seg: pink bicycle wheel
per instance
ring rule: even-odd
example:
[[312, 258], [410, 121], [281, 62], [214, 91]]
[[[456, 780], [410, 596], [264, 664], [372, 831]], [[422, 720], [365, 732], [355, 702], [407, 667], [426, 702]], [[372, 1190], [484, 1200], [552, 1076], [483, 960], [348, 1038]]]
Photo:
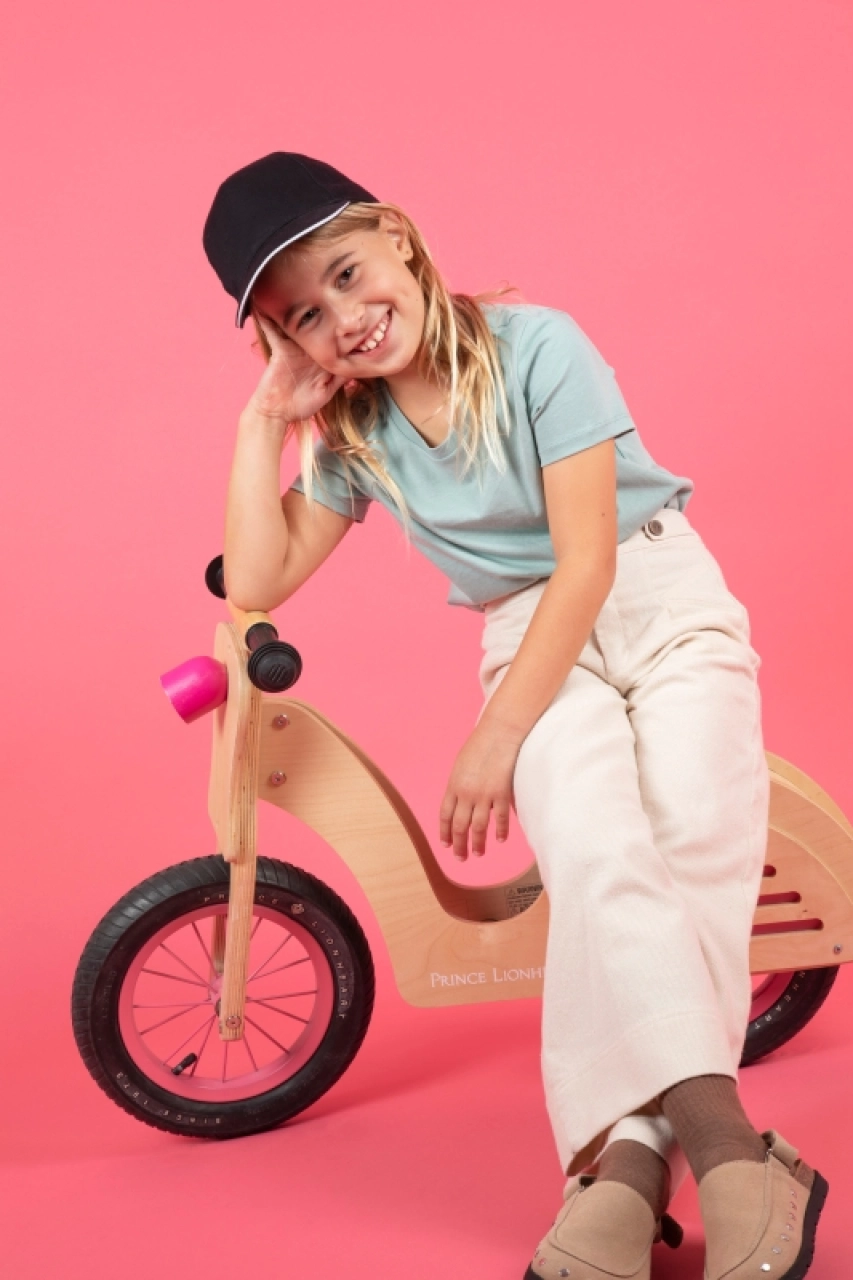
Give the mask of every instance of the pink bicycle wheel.
[[218, 1004], [222, 980], [213, 962], [215, 926], [227, 916], [227, 905], [211, 905], [174, 920], [160, 929], [137, 955], [123, 982], [119, 999], [119, 1026], [129, 1056], [146, 1076], [179, 1097], [208, 1101], [225, 1101], [253, 1097], [280, 1085], [297, 1074], [318, 1048], [332, 1018], [334, 1001], [333, 977], [322, 946], [295, 918], [289, 920], [270, 908], [256, 907], [253, 920], [248, 972], [244, 1035], [241, 1040], [222, 1041], [218, 1034]]
[[220, 856], [181, 863], [155, 875], [132, 890], [109, 911], [90, 937], [75, 974], [72, 1002], [74, 1031], [83, 1060], [95, 1080], [113, 1101], [140, 1120], [170, 1132], [220, 1138], [259, 1132], [288, 1120], [318, 1100], [347, 1069], [366, 1033], [373, 1006], [374, 974], [368, 943], [352, 912], [330, 888], [298, 868], [266, 858], [259, 858], [251, 935], [243, 1038], [226, 1042], [219, 1037], [219, 1003], [228, 911], [229, 869]]

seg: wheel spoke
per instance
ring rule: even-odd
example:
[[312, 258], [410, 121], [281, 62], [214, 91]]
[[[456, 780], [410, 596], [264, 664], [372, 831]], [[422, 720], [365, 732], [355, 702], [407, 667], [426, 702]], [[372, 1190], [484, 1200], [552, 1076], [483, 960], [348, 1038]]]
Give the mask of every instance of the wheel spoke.
[[258, 916], [255, 924], [250, 935], [250, 942], [253, 940], [261, 925], [263, 917]]
[[245, 1020], [269, 1040], [289, 1056], [291, 1051], [289, 1050], [271, 1035], [262, 1027], [247, 1015]]
[[[174, 1057], [208, 1024], [203, 1022], [175, 1049], [162, 1059], [164, 1064], [168, 1064], [170, 1058]], [[216, 1014], [212, 1013], [208, 1022], [211, 1023], [215, 1020]]]
[[146, 1028], [139, 1028], [140, 1035], [146, 1035], [158, 1028], [186, 1014], [190, 1009], [201, 1007], [208, 1004], [208, 1001], [201, 1001], [193, 1005], [188, 1006]]
[[253, 1070], [257, 1072], [258, 1068], [257, 1063], [250, 1047], [248, 1036], [244, 1027], [243, 1043], [253, 1068]]
[[283, 1010], [279, 1010], [273, 1005], [268, 1005], [265, 1000], [251, 997], [247, 997], [247, 999], [281, 1015], [301, 1023], [308, 1026], [309, 1019], [303, 1018]]
[[289, 933], [287, 937], [283, 940], [267, 958], [253, 973], [246, 982], [254, 980], [275, 957], [292, 939], [293, 935]]
[[134, 1003], [132, 1007], [135, 1009], [149, 1009], [191, 1007], [197, 1007], [205, 1001], [191, 1003], [187, 1002], [180, 1003], [178, 1002], [159, 1004], [146, 1004]]
[[209, 1022], [201, 1045], [195, 1061], [192, 1065], [188, 1075], [194, 1076], [206, 1046], [215, 1021], [215, 1014]]
[[[306, 956], [303, 958], [293, 961], [269, 971], [262, 976], [267, 979], [275, 974], [296, 966], [310, 961], [310, 957]], [[253, 978], [247, 979], [247, 983], [253, 980]]]
[[200, 986], [210, 991], [209, 983], [204, 982], [200, 982], [177, 975], [162, 971], [147, 968], [143, 968], [141, 972], [177, 981]]
[[202, 938], [201, 933], [196, 922], [192, 921], [192, 927], [200, 946], [212, 971], [214, 967], [213, 960], [209, 951]]
[[223, 1041], [223, 1060], [221, 1080], [224, 1084], [226, 1080], [228, 1060], [229, 1041]]
[[203, 981], [202, 976], [179, 956], [168, 947], [165, 942], [161, 942], [160, 947], [197, 979]]
[[[270, 1001], [294, 998], [309, 995], [313, 995], [317, 993], [317, 988], [309, 990], [286, 993], [279, 995], [265, 995], [262, 1001]], [[255, 997], [248, 997], [254, 1001], [261, 1000], [261, 998]]]

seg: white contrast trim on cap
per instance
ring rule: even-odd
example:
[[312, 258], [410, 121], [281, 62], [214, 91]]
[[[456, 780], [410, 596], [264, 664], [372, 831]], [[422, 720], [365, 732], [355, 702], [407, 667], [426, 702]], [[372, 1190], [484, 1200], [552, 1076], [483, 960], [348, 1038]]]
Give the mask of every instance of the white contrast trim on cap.
[[245, 291], [237, 311], [236, 324], [239, 326], [252, 289], [260, 274], [273, 257], [288, 245], [331, 220], [343, 211], [352, 201], [347, 201], [331, 214], [283, 242], [267, 255], [253, 275]]

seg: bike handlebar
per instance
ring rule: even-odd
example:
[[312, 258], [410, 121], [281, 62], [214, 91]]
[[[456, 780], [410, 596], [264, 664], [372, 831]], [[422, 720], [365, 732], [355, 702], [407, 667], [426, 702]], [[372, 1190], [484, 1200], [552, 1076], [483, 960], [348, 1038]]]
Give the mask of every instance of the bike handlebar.
[[283, 692], [297, 682], [302, 671], [302, 660], [295, 647], [278, 639], [278, 632], [269, 615], [261, 611], [243, 611], [229, 601], [225, 590], [223, 556], [219, 555], [209, 563], [205, 572], [205, 582], [212, 594], [225, 601], [250, 654], [248, 665], [249, 678], [256, 687], [266, 692]]

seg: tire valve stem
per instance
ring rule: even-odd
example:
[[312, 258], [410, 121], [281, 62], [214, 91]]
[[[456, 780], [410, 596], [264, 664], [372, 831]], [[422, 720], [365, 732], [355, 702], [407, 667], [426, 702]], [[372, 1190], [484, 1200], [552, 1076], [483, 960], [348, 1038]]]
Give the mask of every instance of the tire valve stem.
[[186, 1057], [181, 1060], [176, 1066], [171, 1069], [171, 1073], [176, 1076], [181, 1075], [183, 1071], [197, 1061], [197, 1055], [193, 1053], [189, 1053]]

